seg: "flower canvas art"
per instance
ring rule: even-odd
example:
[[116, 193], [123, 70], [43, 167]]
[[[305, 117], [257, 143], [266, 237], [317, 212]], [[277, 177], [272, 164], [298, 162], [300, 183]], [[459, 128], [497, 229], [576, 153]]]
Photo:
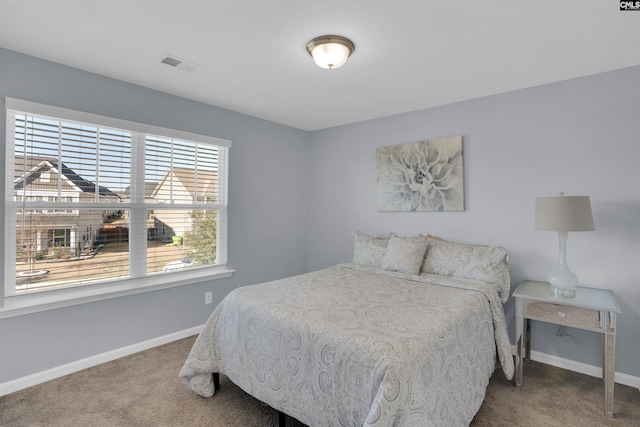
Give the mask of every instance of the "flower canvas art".
[[404, 144], [383, 147], [376, 149], [377, 183], [377, 202], [379, 211], [464, 211], [464, 188], [463, 169], [462, 136], [451, 136]]

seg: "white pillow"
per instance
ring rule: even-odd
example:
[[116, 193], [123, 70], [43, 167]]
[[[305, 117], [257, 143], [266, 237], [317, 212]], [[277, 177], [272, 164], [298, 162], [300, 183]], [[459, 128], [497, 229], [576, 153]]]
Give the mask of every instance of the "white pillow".
[[439, 239], [429, 234], [430, 244], [421, 269], [421, 273], [426, 273], [473, 279], [497, 285], [502, 301], [506, 302], [510, 289], [510, 276], [508, 266], [508, 254], [506, 249], [500, 246], [493, 246], [455, 243]]
[[414, 275], [419, 274], [429, 242], [428, 236], [419, 235], [412, 237], [400, 237], [393, 233], [391, 233], [381, 264], [381, 268], [392, 271], [396, 271]]
[[353, 262], [356, 263], [367, 264], [379, 267], [387, 246], [388, 240], [387, 238], [376, 238], [359, 231], [353, 232], [354, 240]]

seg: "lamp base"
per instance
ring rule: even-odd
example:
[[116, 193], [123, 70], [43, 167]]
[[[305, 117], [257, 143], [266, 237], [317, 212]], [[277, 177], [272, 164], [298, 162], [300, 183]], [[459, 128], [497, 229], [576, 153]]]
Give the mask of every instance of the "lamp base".
[[560, 288], [553, 285], [551, 285], [551, 293], [553, 297], [560, 298], [575, 298], [576, 292], [575, 288], [572, 289], [568, 288]]
[[569, 269], [566, 259], [566, 245], [568, 234], [568, 232], [558, 232], [560, 254], [559, 252], [559, 262], [551, 272], [548, 279], [551, 286], [552, 295], [555, 297], [564, 298], [575, 298], [576, 291], [575, 290], [579, 282], [577, 276]]

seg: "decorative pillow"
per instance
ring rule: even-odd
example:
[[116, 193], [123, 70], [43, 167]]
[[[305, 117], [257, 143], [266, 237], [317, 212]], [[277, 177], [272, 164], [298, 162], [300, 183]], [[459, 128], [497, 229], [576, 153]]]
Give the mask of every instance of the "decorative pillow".
[[379, 267], [387, 246], [388, 240], [387, 238], [379, 238], [373, 237], [359, 231], [353, 232], [354, 240], [353, 263], [370, 264]]
[[510, 276], [508, 266], [508, 254], [505, 248], [498, 246], [493, 246], [455, 243], [439, 239], [429, 234], [430, 245], [421, 268], [421, 273], [426, 273], [465, 278], [478, 280], [497, 285], [503, 303], [508, 299], [510, 287]]
[[396, 271], [414, 275], [419, 274], [429, 242], [428, 236], [420, 235], [412, 237], [400, 237], [392, 232], [381, 263], [381, 268], [392, 271]]

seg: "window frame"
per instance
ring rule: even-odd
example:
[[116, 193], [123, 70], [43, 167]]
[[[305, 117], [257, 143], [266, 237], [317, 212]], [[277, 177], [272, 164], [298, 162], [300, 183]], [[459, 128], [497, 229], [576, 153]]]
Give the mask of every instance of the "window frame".
[[[236, 271], [227, 266], [228, 244], [228, 177], [230, 140], [166, 128], [43, 104], [5, 97], [6, 117], [6, 171], [4, 192], [5, 216], [3, 227], [5, 236], [4, 277], [4, 301], [0, 299], [0, 318], [8, 317], [72, 305], [197, 283], [207, 280], [229, 277]], [[9, 184], [13, 182], [13, 165], [8, 164], [13, 161], [15, 150], [12, 131], [14, 126], [12, 119], [16, 113], [49, 117], [60, 120], [85, 123], [93, 126], [120, 129], [132, 133], [132, 152], [131, 175], [131, 191], [144, 194], [144, 177], [134, 171], [144, 171], [146, 136], [158, 136], [216, 146], [220, 151], [218, 178], [218, 199], [216, 204], [181, 204], [173, 209], [205, 209], [218, 211], [217, 262], [216, 266], [204, 266], [183, 270], [178, 273], [148, 274], [133, 265], [127, 278], [117, 278], [94, 283], [16, 294], [15, 279], [15, 261], [16, 211], [18, 203], [13, 200], [13, 193], [7, 194]], [[149, 208], [158, 208], [157, 204], [132, 199], [129, 203], [118, 203], [119, 208], [130, 209], [131, 216], [139, 216], [142, 224]], [[89, 204], [75, 202], [62, 207], [73, 208], [112, 209], [114, 204], [96, 202]], [[143, 250], [146, 255], [146, 239], [133, 237], [129, 252]], [[29, 207], [35, 209], [46, 209], [47, 201]], [[163, 204], [163, 209], [172, 206]]]

